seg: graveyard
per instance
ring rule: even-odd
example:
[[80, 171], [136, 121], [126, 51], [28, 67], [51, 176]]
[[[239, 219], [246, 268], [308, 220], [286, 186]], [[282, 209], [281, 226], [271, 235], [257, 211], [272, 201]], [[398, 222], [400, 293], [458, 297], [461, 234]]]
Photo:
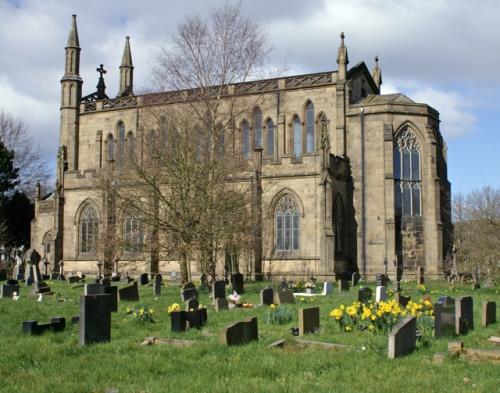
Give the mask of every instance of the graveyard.
[[[490, 336], [500, 336], [500, 325], [495, 318], [500, 291], [496, 287], [472, 289], [470, 284], [451, 285], [447, 282], [428, 282], [422, 287], [413, 281], [401, 283], [401, 291], [394, 293], [390, 282], [384, 295], [375, 282], [331, 284], [323, 295], [323, 283], [318, 282], [312, 293], [281, 291], [279, 281], [245, 282], [235, 302], [232, 285], [216, 281], [211, 291], [203, 288], [197, 282], [182, 289], [178, 283], [165, 279], [162, 284], [143, 276], [136, 281], [96, 284], [94, 278], [87, 277], [83, 280], [46, 280], [46, 295], [35, 293], [38, 287], [20, 281], [16, 301], [3, 280], [1, 306], [0, 344], [4, 359], [0, 366], [0, 392], [209, 392], [321, 392], [404, 391], [497, 392], [500, 345], [489, 341]], [[362, 313], [382, 314], [381, 307], [374, 304], [377, 296], [386, 296], [380, 304], [401, 316], [397, 325], [387, 329], [362, 327]], [[435, 319], [440, 321], [440, 330], [420, 332], [420, 337], [415, 339], [420, 324], [410, 311], [426, 300], [434, 305]], [[356, 306], [358, 322], [339, 323], [339, 309], [347, 316]], [[458, 315], [457, 319], [446, 312], [452, 309]], [[400, 306], [409, 301], [409, 307]]]

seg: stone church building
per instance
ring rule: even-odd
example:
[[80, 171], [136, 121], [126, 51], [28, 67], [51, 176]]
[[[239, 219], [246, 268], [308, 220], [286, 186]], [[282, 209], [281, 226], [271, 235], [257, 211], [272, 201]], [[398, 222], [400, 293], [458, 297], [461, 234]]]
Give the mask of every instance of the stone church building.
[[[263, 274], [285, 274], [322, 277], [349, 276], [355, 271], [369, 279], [385, 270], [394, 275], [397, 267], [412, 276], [417, 266], [424, 266], [427, 275], [442, 274], [444, 259], [451, 250], [450, 184], [447, 178], [446, 146], [439, 128], [439, 112], [424, 103], [417, 103], [402, 94], [380, 94], [382, 79], [377, 57], [371, 73], [363, 61], [350, 68], [347, 48], [342, 34], [337, 56], [337, 69], [325, 72], [240, 83], [229, 86], [226, 94], [236, 97], [259, 96], [259, 104], [241, 118], [239, 133], [242, 158], [255, 168], [260, 165], [262, 228], [260, 249]], [[120, 87], [114, 99], [106, 95], [102, 73], [96, 92], [85, 96], [82, 91], [82, 79], [79, 74], [80, 50], [76, 20], [74, 15], [66, 47], [65, 71], [61, 81], [60, 134], [56, 190], [45, 197], [37, 185], [35, 218], [32, 223], [31, 247], [37, 249], [55, 268], [62, 259], [65, 271], [95, 273], [101, 256], [98, 245], [99, 234], [105, 230], [107, 213], [101, 192], [95, 187], [95, 178], [119, 152], [132, 146], [140, 156], [147, 135], [141, 124], [150, 107], [178, 105], [182, 91], [135, 95], [133, 87], [133, 68], [130, 44], [127, 36], [120, 71]], [[138, 272], [159, 270], [163, 272], [179, 271], [179, 263], [148, 253], [117, 250], [121, 271]], [[124, 216], [120, 224], [125, 236], [137, 236], [137, 218]], [[143, 235], [136, 242], [146, 241]]]

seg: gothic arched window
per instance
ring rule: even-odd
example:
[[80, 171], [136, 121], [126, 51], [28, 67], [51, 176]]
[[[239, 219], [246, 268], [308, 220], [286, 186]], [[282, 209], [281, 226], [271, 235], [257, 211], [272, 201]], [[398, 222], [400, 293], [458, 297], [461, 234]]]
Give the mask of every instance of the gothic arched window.
[[333, 218], [334, 222], [335, 244], [335, 254], [342, 253], [344, 249], [344, 242], [345, 232], [344, 228], [345, 216], [344, 204], [339, 194], [335, 199], [334, 208], [334, 216]]
[[127, 136], [127, 152], [126, 156], [128, 162], [134, 162], [135, 160], [135, 139], [133, 134], [130, 130]]
[[246, 120], [241, 124], [242, 134], [242, 151], [243, 159], [247, 161], [250, 157], [250, 143], [249, 126], [247, 121]]
[[300, 211], [297, 201], [289, 194], [285, 194], [278, 202], [275, 209], [275, 245], [276, 251], [298, 251], [300, 244]]
[[118, 136], [118, 155], [117, 160], [119, 165], [122, 166], [125, 161], [125, 128], [124, 123], [120, 121], [117, 126]]
[[142, 252], [143, 248], [144, 240], [144, 233], [142, 219], [140, 216], [134, 215], [127, 215], [124, 220], [123, 235], [125, 243], [124, 248], [125, 253], [132, 254], [136, 254]]
[[294, 145], [293, 153], [293, 157], [296, 159], [300, 158], [302, 154], [302, 130], [300, 118], [296, 116], [293, 121], [292, 125], [293, 129], [293, 147]]
[[272, 120], [268, 119], [266, 123], [267, 139], [266, 153], [269, 157], [274, 155], [274, 125]]
[[88, 205], [82, 210], [80, 217], [79, 224], [79, 233], [80, 237], [79, 246], [79, 254], [86, 256], [92, 256], [96, 254], [98, 237], [99, 221], [97, 213], [95, 209], [92, 206]]
[[394, 148], [394, 179], [395, 183], [394, 187], [395, 197], [395, 212], [396, 216], [417, 216], [421, 215], [421, 195], [420, 156], [420, 149], [415, 136], [407, 126], [395, 137]]
[[253, 112], [253, 125], [255, 136], [255, 146], [258, 147], [262, 147], [262, 113], [260, 109], [259, 108], [255, 108]]
[[114, 161], [115, 159], [115, 142], [114, 138], [112, 134], [109, 134], [106, 141], [107, 149], [107, 160], [110, 161]]
[[313, 153], [315, 149], [315, 131], [314, 106], [312, 102], [308, 101], [305, 108], [306, 133], [306, 153]]

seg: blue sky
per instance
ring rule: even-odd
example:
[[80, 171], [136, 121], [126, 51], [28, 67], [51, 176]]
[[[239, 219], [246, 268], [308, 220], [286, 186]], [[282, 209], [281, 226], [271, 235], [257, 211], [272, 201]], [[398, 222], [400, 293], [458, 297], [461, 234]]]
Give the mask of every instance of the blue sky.
[[[498, 31], [499, 0], [486, 0], [473, 2], [464, 0], [343, 0], [242, 0], [243, 11], [261, 25], [273, 49], [269, 57], [269, 68], [288, 66], [287, 74], [316, 72], [337, 69], [335, 61], [340, 32], [345, 31], [351, 66], [362, 60], [372, 69], [374, 56], [379, 54], [383, 77], [382, 93], [401, 92], [418, 102], [426, 102], [439, 111], [441, 116], [441, 129], [448, 147], [449, 178], [453, 193], [466, 193], [487, 184], [500, 187], [500, 152], [497, 141], [497, 132], [500, 115], [500, 37]], [[81, 47], [81, 74], [84, 80], [84, 95], [94, 91], [97, 80], [96, 67], [102, 62], [107, 69], [106, 82], [110, 95], [117, 94], [118, 70], [125, 36], [130, 35], [135, 71], [135, 86], [147, 86], [153, 55], [160, 47], [168, 44], [168, 36], [186, 16], [196, 13], [206, 15], [211, 7], [221, 4], [221, 0], [187, 0], [181, 1], [85, 0], [0, 0], [0, 107], [25, 121], [29, 126], [34, 139], [54, 163], [58, 144], [60, 79], [64, 71], [64, 50], [72, 14], [77, 14]]]

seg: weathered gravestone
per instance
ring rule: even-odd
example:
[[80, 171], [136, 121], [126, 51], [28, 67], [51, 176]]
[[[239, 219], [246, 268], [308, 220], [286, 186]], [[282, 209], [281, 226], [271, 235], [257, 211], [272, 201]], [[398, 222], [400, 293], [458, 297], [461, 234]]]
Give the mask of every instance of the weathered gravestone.
[[282, 289], [274, 292], [274, 304], [280, 305], [283, 304], [295, 304], [295, 299], [293, 293], [293, 291], [286, 289]]
[[371, 289], [367, 287], [363, 287], [358, 290], [358, 301], [362, 303], [367, 303], [372, 301], [372, 294], [373, 294]]
[[266, 305], [270, 305], [273, 304], [274, 300], [274, 292], [273, 288], [265, 288], [260, 291], [260, 304]]
[[191, 298], [185, 301], [185, 310], [188, 311], [193, 310], [197, 310], [199, 306], [199, 303], [197, 299], [195, 298]]
[[299, 335], [303, 335], [309, 333], [314, 333], [318, 331], [320, 327], [320, 314], [319, 307], [313, 307], [311, 308], [299, 309], [298, 313], [299, 317]]
[[28, 270], [26, 275], [25, 282], [26, 285], [32, 285], [33, 283], [41, 281], [40, 271], [38, 265], [40, 261], [41, 256], [37, 251], [33, 249], [29, 249], [25, 255], [25, 261], [27, 265]]
[[34, 283], [33, 286], [31, 293], [34, 295], [41, 294], [46, 295], [50, 295], [52, 294], [51, 289], [45, 282], [41, 281]]
[[413, 352], [416, 346], [416, 318], [412, 316], [408, 316], [394, 327], [390, 333], [388, 339], [388, 357], [392, 359], [409, 354], [409, 353]]
[[75, 275], [71, 276], [70, 275], [67, 279], [68, 284], [72, 284], [77, 283], [81, 280], [81, 278]]
[[229, 304], [227, 299], [220, 298], [216, 298], [218, 299], [215, 299], [215, 310], [218, 312], [224, 310], [229, 310]]
[[186, 301], [192, 298], [198, 299], [198, 292], [195, 285], [191, 282], [187, 282], [187, 283], [183, 285], [181, 292], [182, 300]]
[[186, 314], [186, 318], [187, 324], [190, 329], [196, 328], [200, 328], [206, 324], [208, 318], [207, 309], [205, 308], [200, 308], [191, 310], [185, 312]]
[[455, 310], [456, 324], [455, 326], [457, 335], [467, 334], [469, 331], [474, 329], [473, 310], [473, 298], [470, 296], [463, 296], [455, 300]]
[[488, 301], [483, 301], [482, 304], [482, 327], [486, 327], [496, 322], [496, 302]]
[[340, 293], [343, 291], [349, 291], [349, 288], [350, 286], [348, 281], [343, 279], [341, 279], [337, 281], [338, 291]]
[[231, 274], [231, 283], [233, 291], [236, 291], [238, 294], [242, 294], [244, 291], [244, 278], [243, 274], [239, 273], [233, 273], [235, 274]]
[[406, 307], [409, 302], [411, 299], [411, 297], [402, 295], [400, 292], [396, 292], [395, 294], [394, 292], [394, 300], [398, 303], [403, 307]]
[[118, 310], [118, 287], [116, 286], [110, 286], [112, 285], [103, 287], [104, 291], [105, 294], [109, 294], [110, 296], [110, 308], [112, 312], [117, 312]]
[[149, 277], [147, 273], [144, 273], [140, 275], [140, 277], [139, 281], [141, 286], [147, 285], [149, 282]]
[[212, 287], [212, 300], [215, 301], [215, 299], [220, 298], [226, 298], [226, 292], [225, 288], [226, 284], [224, 280], [217, 280], [213, 282]]
[[65, 328], [65, 317], [53, 317], [49, 323], [43, 324], [38, 324], [38, 322], [33, 320], [24, 321], [22, 325], [22, 332], [31, 335], [38, 335], [42, 334], [46, 331], [59, 332], [63, 331]]
[[361, 277], [359, 273], [357, 272], [353, 272], [351, 276], [351, 286], [353, 287], [357, 285]]
[[184, 311], [176, 311], [170, 313], [171, 323], [171, 331], [174, 332], [184, 332], [186, 329], [187, 324], [186, 319], [186, 312]]
[[96, 283], [92, 284], [85, 284], [84, 289], [84, 295], [104, 294], [104, 288], [101, 284], [97, 284]]
[[106, 287], [106, 286], [110, 286], [111, 284], [111, 279], [106, 277], [104, 278], [99, 279], [96, 283], [98, 283], [103, 286]]
[[378, 286], [382, 286], [386, 287], [387, 285], [387, 276], [384, 274], [379, 274], [381, 273], [377, 274], [376, 275], [376, 285]]
[[376, 289], [376, 302], [386, 301], [387, 300], [387, 296], [386, 287], [384, 286], [377, 286]]
[[161, 294], [161, 288], [163, 279], [161, 274], [156, 274], [154, 280], [153, 288], [154, 294], [154, 296], [159, 297]]
[[323, 283], [323, 290], [322, 294], [325, 295], [329, 295], [333, 293], [333, 282], [327, 281]]
[[18, 296], [20, 292], [19, 287], [19, 285], [5, 284], [4, 284], [0, 286], [0, 298], [12, 298], [14, 292], [17, 292]]
[[82, 346], [94, 343], [107, 342], [111, 341], [111, 296], [108, 294], [99, 294], [97, 295], [84, 295], [80, 297], [80, 315], [79, 319], [80, 335], [79, 343]]
[[234, 323], [228, 326], [222, 331], [220, 335], [220, 339], [221, 343], [228, 346], [239, 345], [251, 342], [252, 341], [258, 341], [258, 328], [257, 319], [258, 318], [254, 317], [247, 320]]
[[419, 285], [423, 285], [425, 282], [424, 274], [425, 272], [425, 268], [422, 266], [417, 266], [416, 272], [417, 284]]
[[455, 334], [455, 299], [447, 296], [443, 296], [438, 299], [437, 303], [434, 304], [434, 311], [435, 319], [434, 323], [435, 327], [435, 331], [434, 336], [437, 338], [445, 336], [450, 336]]
[[132, 286], [121, 288], [118, 290], [119, 296], [119, 300], [122, 301], [139, 301], [139, 293], [138, 289], [137, 282], [134, 282]]

